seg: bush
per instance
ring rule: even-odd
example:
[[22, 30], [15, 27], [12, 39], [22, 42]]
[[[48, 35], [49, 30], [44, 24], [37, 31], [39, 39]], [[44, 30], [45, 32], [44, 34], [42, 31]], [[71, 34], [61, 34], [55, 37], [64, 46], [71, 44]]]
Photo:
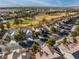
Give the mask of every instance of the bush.
[[67, 42], [67, 38], [65, 36], [62, 42], [64, 44], [68, 43]]
[[52, 27], [50, 28], [51, 32], [56, 33], [56, 31], [57, 33], [56, 28]]
[[10, 23], [8, 21], [6, 24], [7, 28], [10, 28]]
[[34, 36], [37, 37], [40, 35], [40, 32], [34, 32]]
[[38, 47], [37, 46], [34, 42], [32, 45], [32, 51], [36, 53]]
[[48, 38], [47, 44], [51, 46], [53, 46], [55, 44], [55, 40]]
[[71, 33], [71, 37], [76, 37], [77, 35], [77, 31], [72, 31]]
[[3, 22], [2, 24], [1, 22], [0, 27], [1, 31], [3, 32], [5, 29]]
[[19, 41], [24, 39], [25, 35], [26, 34], [21, 31], [18, 31], [14, 36], [15, 41]]

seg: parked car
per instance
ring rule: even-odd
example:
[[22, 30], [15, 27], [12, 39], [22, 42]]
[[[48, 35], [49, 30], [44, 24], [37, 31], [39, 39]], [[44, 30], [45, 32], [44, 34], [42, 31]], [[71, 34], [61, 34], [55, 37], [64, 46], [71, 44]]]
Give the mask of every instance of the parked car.
[[20, 41], [19, 44], [21, 46], [25, 48], [28, 48], [26, 47], [30, 48], [34, 42], [35, 43], [38, 45], [35, 41], [27, 40], [22, 40], [24, 41]]

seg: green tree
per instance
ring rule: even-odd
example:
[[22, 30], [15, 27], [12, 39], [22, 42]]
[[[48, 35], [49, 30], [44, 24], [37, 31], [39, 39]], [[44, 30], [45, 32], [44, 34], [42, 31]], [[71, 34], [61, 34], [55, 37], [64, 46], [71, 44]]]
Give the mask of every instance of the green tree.
[[36, 53], [38, 48], [36, 44], [34, 42], [32, 45], [32, 50], [35, 54]]
[[8, 22], [7, 21], [6, 26], [9, 30], [10, 26], [10, 23]]
[[21, 34], [16, 34], [18, 35], [14, 35], [14, 37], [15, 41], [19, 41], [22, 40]]
[[19, 20], [17, 19], [16, 19], [13, 21], [15, 22], [13, 23], [18, 25], [19, 24]]
[[40, 32], [34, 32], [34, 36], [37, 37], [40, 35]]
[[57, 31], [55, 27], [51, 27], [50, 30], [51, 32], [56, 33]]
[[76, 37], [77, 35], [77, 31], [72, 31], [71, 33], [71, 37]]
[[4, 26], [3, 22], [2, 24], [1, 22], [0, 27], [1, 31], [3, 32], [5, 27]]
[[45, 19], [41, 20], [44, 22], [47, 20]]
[[23, 20], [19, 20], [19, 23], [22, 24], [23, 22]]
[[67, 23], [71, 22], [72, 21], [72, 17], [70, 16], [69, 16], [66, 22]]
[[65, 36], [62, 42], [64, 44], [68, 43], [67, 42], [67, 38]]
[[14, 36], [15, 41], [19, 41], [25, 39], [25, 33], [21, 31], [18, 31]]
[[53, 46], [55, 44], [55, 40], [48, 38], [47, 43], [48, 45]]

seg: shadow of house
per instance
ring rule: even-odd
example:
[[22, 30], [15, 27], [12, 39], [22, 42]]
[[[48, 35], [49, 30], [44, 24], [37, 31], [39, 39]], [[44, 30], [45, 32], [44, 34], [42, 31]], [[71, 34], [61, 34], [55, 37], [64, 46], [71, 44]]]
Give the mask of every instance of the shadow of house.
[[79, 59], [79, 51], [78, 51], [74, 53], [73, 52], [73, 56], [76, 58], [74, 59]]
[[17, 59], [18, 58], [20, 54], [16, 52], [14, 52], [13, 55], [12, 59]]

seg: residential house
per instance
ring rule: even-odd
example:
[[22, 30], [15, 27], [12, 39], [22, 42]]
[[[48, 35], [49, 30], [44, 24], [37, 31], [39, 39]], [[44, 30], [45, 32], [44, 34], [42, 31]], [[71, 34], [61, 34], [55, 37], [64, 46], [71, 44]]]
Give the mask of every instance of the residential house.
[[19, 49], [17, 50], [16, 50], [11, 53], [7, 55], [7, 59], [31, 59], [31, 56], [29, 52], [27, 51], [25, 50], [27, 49]]
[[56, 53], [56, 51], [51, 47], [47, 45], [44, 45], [41, 50], [40, 52], [36, 53], [36, 59], [61, 59], [60, 55]]

